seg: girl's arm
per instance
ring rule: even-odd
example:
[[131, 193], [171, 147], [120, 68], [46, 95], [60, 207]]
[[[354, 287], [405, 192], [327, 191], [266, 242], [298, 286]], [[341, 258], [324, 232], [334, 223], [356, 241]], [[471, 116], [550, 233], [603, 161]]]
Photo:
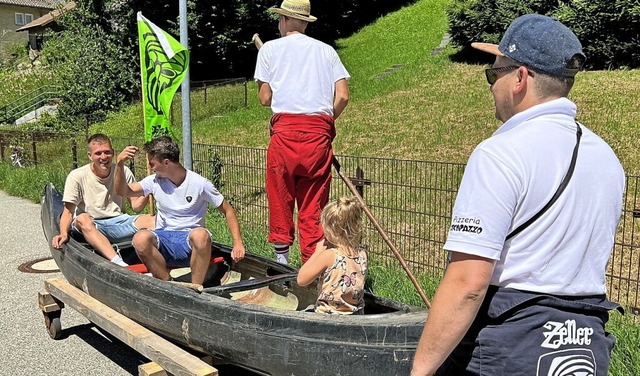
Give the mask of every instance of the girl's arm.
[[334, 252], [324, 246], [323, 242], [319, 242], [314, 253], [306, 263], [301, 267], [297, 277], [297, 283], [301, 286], [306, 286], [310, 284], [335, 262], [335, 257]]

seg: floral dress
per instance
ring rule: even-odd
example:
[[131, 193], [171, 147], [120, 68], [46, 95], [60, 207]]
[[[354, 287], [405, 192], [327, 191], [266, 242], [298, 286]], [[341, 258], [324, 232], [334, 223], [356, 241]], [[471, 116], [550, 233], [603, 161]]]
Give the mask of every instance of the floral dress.
[[367, 256], [364, 250], [358, 250], [357, 256], [351, 256], [341, 248], [332, 248], [327, 251], [332, 251], [335, 256], [335, 263], [325, 271], [323, 275], [322, 286], [316, 303], [315, 312], [337, 314], [362, 314], [364, 309], [364, 288], [367, 271]]

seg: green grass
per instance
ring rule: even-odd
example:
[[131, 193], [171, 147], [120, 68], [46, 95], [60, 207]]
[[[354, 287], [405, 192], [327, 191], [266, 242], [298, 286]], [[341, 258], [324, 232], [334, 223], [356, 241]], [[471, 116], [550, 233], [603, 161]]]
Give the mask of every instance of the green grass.
[[41, 203], [41, 195], [46, 184], [50, 182], [54, 184], [58, 189], [62, 190], [64, 186], [64, 182], [66, 178], [67, 172], [55, 166], [18, 168], [14, 167], [8, 163], [0, 163], [0, 189], [11, 195], [25, 198], [37, 203]]
[[[451, 162], [464, 162], [477, 144], [492, 134], [499, 125], [494, 116], [493, 100], [483, 74], [484, 65], [456, 62], [453, 58], [458, 51], [450, 46], [437, 56], [430, 53], [438, 45], [447, 28], [444, 10], [450, 0], [420, 0], [416, 3], [381, 19], [349, 38], [338, 41], [338, 51], [352, 78], [350, 82], [351, 102], [337, 123], [338, 136], [333, 144], [337, 154]], [[637, 151], [637, 137], [640, 121], [640, 70], [624, 71], [592, 71], [579, 74], [570, 98], [578, 104], [578, 119], [612, 145], [629, 175], [640, 175], [640, 155]], [[256, 83], [249, 82], [248, 108], [244, 108], [244, 87], [225, 88], [208, 92], [208, 101], [205, 106], [203, 92], [191, 94], [193, 142], [266, 148], [269, 140], [268, 125], [271, 111], [258, 105]], [[640, 375], [640, 328], [628, 313], [625, 318], [614, 312], [606, 328], [618, 337], [609, 375]], [[399, 266], [372, 259], [368, 287], [377, 294], [415, 305], [423, 305], [408, 278]], [[38, 201], [42, 186], [48, 181], [55, 181], [60, 189], [65, 178], [63, 173], [19, 170], [0, 164], [0, 188], [12, 194]], [[92, 126], [90, 132], [102, 131], [113, 137], [142, 137], [141, 107], [136, 103], [119, 113], [110, 115], [106, 121]], [[272, 250], [266, 242], [265, 223], [257, 223], [253, 228], [243, 228], [244, 242], [249, 251], [272, 257]], [[223, 219], [215, 213], [208, 216], [208, 225], [212, 230], [215, 239], [228, 244], [230, 237]], [[418, 280], [429, 298], [433, 295], [438, 283], [418, 275]], [[177, 95], [174, 101], [174, 120], [176, 135], [180, 135], [180, 99]], [[382, 78], [373, 78], [395, 64], [403, 64], [401, 68]], [[292, 250], [292, 263], [299, 265], [298, 250]]]
[[31, 68], [20, 71], [10, 71], [8, 70], [0, 71], [0, 80], [3, 84], [0, 87], [0, 107], [10, 103], [22, 96], [40, 87], [41, 86], [50, 84], [51, 78], [48, 71], [46, 69], [36, 68]]

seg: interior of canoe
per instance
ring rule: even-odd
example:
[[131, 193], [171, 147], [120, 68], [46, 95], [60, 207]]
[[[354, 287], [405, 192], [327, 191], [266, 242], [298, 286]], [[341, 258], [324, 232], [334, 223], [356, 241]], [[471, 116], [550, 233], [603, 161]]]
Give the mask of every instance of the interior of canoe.
[[[285, 266], [249, 255], [239, 262], [232, 262], [229, 250], [223, 246], [213, 245], [212, 250], [212, 256], [202, 293], [211, 294], [238, 301], [281, 309], [290, 310], [303, 310], [314, 305], [318, 294], [316, 282], [304, 287], [296, 283], [297, 272]], [[411, 307], [402, 303], [365, 293], [365, 314], [398, 313], [409, 312]], [[150, 275], [137, 256], [130, 242], [123, 242], [114, 246], [129, 265], [128, 269], [138, 273]], [[174, 268], [169, 271], [175, 281], [184, 282], [190, 282], [190, 268]]]

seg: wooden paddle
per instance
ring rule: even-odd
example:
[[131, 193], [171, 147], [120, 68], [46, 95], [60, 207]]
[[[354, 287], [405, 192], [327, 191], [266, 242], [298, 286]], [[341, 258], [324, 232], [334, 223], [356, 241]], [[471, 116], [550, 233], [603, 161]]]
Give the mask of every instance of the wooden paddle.
[[388, 245], [393, 253], [400, 263], [403, 269], [406, 273], [418, 292], [420, 296], [426, 305], [427, 309], [431, 307], [430, 301], [429, 301], [414, 275], [413, 275], [403, 258], [386, 233], [382, 228], [371, 212], [361, 196], [349, 178], [345, 177], [342, 173], [340, 164], [334, 155], [332, 163], [340, 177], [361, 205], [365, 213], [379, 233]]

